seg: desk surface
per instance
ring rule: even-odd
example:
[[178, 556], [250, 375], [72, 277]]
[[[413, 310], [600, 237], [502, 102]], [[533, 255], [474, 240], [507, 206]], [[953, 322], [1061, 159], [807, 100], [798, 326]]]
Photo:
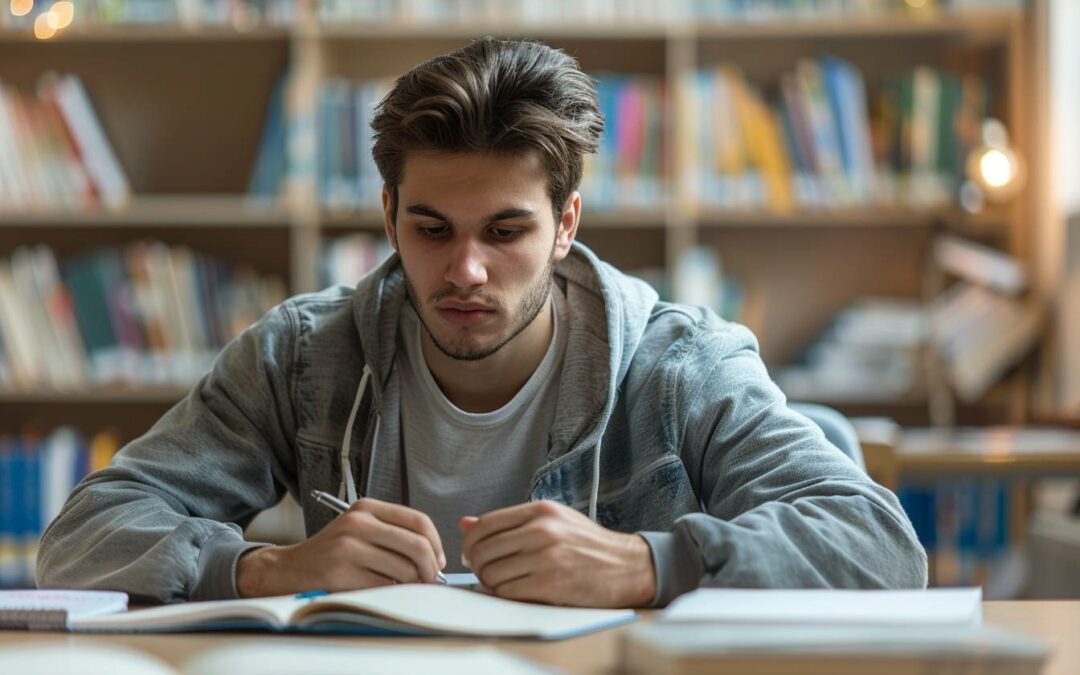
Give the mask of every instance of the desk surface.
[[1018, 475], [1080, 475], [1080, 430], [1032, 427], [988, 427], [977, 429], [909, 429], [904, 431], [896, 453], [901, 475], [927, 474], [940, 475], [944, 473]]
[[[619, 637], [623, 629], [618, 628], [570, 640], [548, 643], [525, 641], [479, 641], [473, 640], [337, 638], [294, 636], [276, 636], [275, 640], [308, 644], [330, 641], [334, 644], [357, 644], [419, 648], [471, 647], [489, 645], [574, 674], [608, 675], [616, 672]], [[1051, 644], [1052, 656], [1042, 675], [1064, 675], [1080, 672], [1080, 644], [1075, 628], [1080, 625], [1080, 601], [1010, 601], [984, 603], [984, 623], [999, 626], [1044, 639]], [[147, 652], [177, 666], [200, 651], [246, 640], [266, 640], [267, 634], [89, 635], [0, 631], [0, 646], [38, 642], [48, 644], [72, 643], [109, 644], [121, 645]]]

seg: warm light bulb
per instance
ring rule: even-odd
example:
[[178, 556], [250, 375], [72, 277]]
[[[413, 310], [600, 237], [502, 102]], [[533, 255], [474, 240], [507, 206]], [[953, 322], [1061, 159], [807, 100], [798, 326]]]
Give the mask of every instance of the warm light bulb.
[[49, 13], [53, 18], [50, 23], [55, 29], [60, 30], [66, 28], [72, 23], [74, 16], [74, 3], [65, 0], [54, 3], [51, 7]]
[[47, 40], [51, 38], [56, 34], [56, 30], [50, 23], [51, 12], [47, 12], [40, 15], [35, 19], [34, 26], [34, 33], [36, 38], [40, 40]]
[[12, 15], [17, 17], [29, 14], [33, 10], [34, 0], [10, 0], [10, 11]]
[[979, 168], [984, 181], [990, 188], [1000, 188], [1010, 183], [1014, 175], [1014, 171], [1009, 158], [1005, 153], [997, 149], [989, 149], [980, 157]]

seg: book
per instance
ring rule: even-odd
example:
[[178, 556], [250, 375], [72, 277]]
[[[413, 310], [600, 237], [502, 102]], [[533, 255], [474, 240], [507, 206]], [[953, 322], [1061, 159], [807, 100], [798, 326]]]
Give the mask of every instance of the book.
[[548, 640], [568, 638], [631, 622], [637, 617], [633, 610], [609, 610], [556, 607], [506, 600], [482, 593], [436, 584], [401, 584], [385, 587], [327, 594], [311, 593], [265, 598], [182, 603], [129, 612], [118, 606], [113, 613], [61, 619], [55, 612], [34, 616], [26, 610], [10, 621], [35, 622], [36, 626], [76, 632], [184, 632], [230, 630], [257, 630], [343, 634], [525, 638]]
[[31, 588], [34, 583], [34, 567], [38, 543], [45, 528], [57, 515], [76, 484], [89, 473], [107, 466], [122, 442], [115, 431], [103, 430], [89, 439], [70, 426], [60, 426], [46, 433], [31, 433], [35, 428], [31, 421], [25, 433], [0, 435], [0, 588]]
[[45, 84], [46, 96], [50, 97], [58, 108], [79, 156], [84, 163], [94, 189], [101, 202], [109, 208], [118, 208], [125, 205], [131, 198], [131, 188], [120, 164], [109, 143], [92, 105], [88, 94], [80, 79], [72, 75], [67, 75]]
[[797, 624], [858, 626], [925, 627], [956, 627], [975, 626], [981, 624], [981, 606], [982, 596], [980, 588], [957, 588], [924, 590], [722, 589], [702, 588], [679, 597], [661, 614], [661, 621], [680, 622], [703, 622], [745, 625], [756, 624]]
[[13, 391], [41, 388], [64, 390], [113, 385], [171, 384], [188, 385], [208, 370], [218, 351], [287, 295], [283, 280], [258, 274], [243, 265], [231, 264], [181, 246], [169, 246], [161, 242], [137, 241], [120, 248], [105, 248], [82, 253], [72, 259], [59, 261], [46, 244], [16, 248], [8, 260], [0, 258], [0, 350], [5, 367], [0, 386]]
[[918, 675], [926, 673], [970, 674], [999, 672], [1017, 675], [1037, 675], [1048, 657], [1049, 647], [1041, 641], [991, 627], [906, 628], [902, 630], [881, 626], [777, 625], [683, 624], [660, 622], [631, 628], [622, 640], [620, 660], [623, 673], [657, 675], [701, 675], [724, 672], [764, 675], [852, 675], [870, 673], [877, 675]]
[[70, 628], [80, 621], [96, 616], [126, 611], [128, 604], [127, 593], [106, 591], [54, 590], [15, 590], [11, 591], [0, 591], [0, 629], [25, 629], [29, 630]]

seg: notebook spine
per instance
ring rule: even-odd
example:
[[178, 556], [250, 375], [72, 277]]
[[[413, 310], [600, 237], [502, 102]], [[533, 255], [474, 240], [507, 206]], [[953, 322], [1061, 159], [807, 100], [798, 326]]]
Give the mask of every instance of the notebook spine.
[[0, 610], [0, 630], [43, 630], [66, 631], [68, 614], [66, 610], [44, 610], [26, 609], [24, 610]]

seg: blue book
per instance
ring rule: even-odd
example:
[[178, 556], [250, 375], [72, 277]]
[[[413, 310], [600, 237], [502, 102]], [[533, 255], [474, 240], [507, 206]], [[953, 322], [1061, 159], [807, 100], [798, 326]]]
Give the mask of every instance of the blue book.
[[275, 197], [280, 193], [286, 172], [287, 162], [287, 154], [284, 110], [287, 75], [283, 75], [276, 81], [270, 96], [255, 166], [249, 183], [248, 192], [253, 195], [265, 197]]

